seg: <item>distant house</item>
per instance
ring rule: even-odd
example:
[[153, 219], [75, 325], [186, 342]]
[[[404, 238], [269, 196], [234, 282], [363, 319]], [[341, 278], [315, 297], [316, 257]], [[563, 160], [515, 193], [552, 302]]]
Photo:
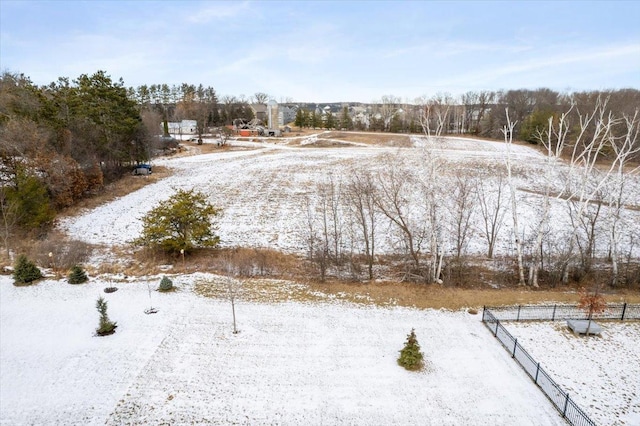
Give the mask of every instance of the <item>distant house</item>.
[[195, 134], [197, 131], [197, 120], [183, 120], [180, 122], [168, 122], [169, 134]]
[[283, 126], [294, 121], [296, 117], [297, 109], [292, 108], [287, 106], [279, 106], [278, 115], [278, 122], [279, 126]]
[[265, 104], [251, 104], [249, 105], [253, 113], [255, 118], [260, 120], [264, 123], [268, 122], [267, 121], [267, 105]]

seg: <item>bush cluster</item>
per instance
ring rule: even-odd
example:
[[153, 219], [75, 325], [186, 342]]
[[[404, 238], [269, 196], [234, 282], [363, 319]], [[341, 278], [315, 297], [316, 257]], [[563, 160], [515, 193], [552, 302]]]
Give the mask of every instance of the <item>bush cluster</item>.
[[173, 290], [173, 284], [172, 280], [165, 276], [161, 279], [158, 289], [158, 291], [164, 292]]
[[20, 255], [17, 259], [14, 268], [13, 276], [14, 280], [14, 285], [26, 285], [30, 284], [35, 281], [42, 278], [43, 276], [39, 268], [24, 255]]
[[81, 266], [77, 265], [76, 265], [74, 266], [73, 266], [68, 277], [68, 283], [73, 284], [79, 284], [84, 283], [88, 281], [88, 278], [85, 271], [83, 270]]

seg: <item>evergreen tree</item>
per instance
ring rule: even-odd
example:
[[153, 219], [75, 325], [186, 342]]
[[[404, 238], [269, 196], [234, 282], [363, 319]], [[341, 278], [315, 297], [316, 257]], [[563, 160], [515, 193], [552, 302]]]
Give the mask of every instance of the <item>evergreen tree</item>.
[[311, 125], [310, 125], [314, 130], [322, 125], [322, 119], [320, 115], [319, 115], [314, 111], [312, 111], [311, 114], [310, 119]]
[[325, 117], [324, 124], [325, 129], [330, 130], [334, 128], [335, 128], [335, 118], [331, 112], [329, 111], [328, 111]]
[[100, 315], [99, 326], [96, 330], [96, 332], [99, 336], [103, 336], [108, 335], [114, 333], [117, 326], [116, 322], [112, 322], [108, 317], [107, 310], [107, 303], [101, 296], [96, 303], [96, 307]]
[[340, 119], [340, 125], [341, 129], [348, 130], [352, 130], [353, 126], [352, 120], [349, 114], [348, 106], [344, 106], [342, 111]]
[[417, 340], [414, 329], [412, 329], [410, 334], [407, 337], [404, 348], [400, 352], [400, 356], [397, 361], [399, 365], [410, 371], [415, 371], [420, 370], [423, 366], [423, 355], [420, 350], [420, 346]]
[[55, 217], [55, 213], [51, 205], [50, 198], [45, 185], [36, 177], [27, 173], [22, 166], [16, 168], [13, 185], [8, 185], [5, 192], [6, 202], [5, 204], [13, 207], [12, 213], [15, 217], [17, 223], [21, 228], [33, 230], [45, 227], [51, 223]]
[[86, 274], [86, 273], [81, 266], [77, 265], [74, 265], [71, 269], [70, 273], [68, 277], [68, 283], [73, 284], [79, 284], [84, 283], [89, 280]]
[[212, 206], [206, 199], [205, 195], [194, 190], [179, 190], [176, 194], [153, 209], [142, 219], [143, 229], [141, 237], [135, 240], [134, 244], [161, 249], [168, 252], [179, 252], [183, 250], [187, 252], [197, 247], [214, 247], [218, 245], [220, 239], [215, 233], [216, 227], [211, 221], [220, 214], [220, 210]]
[[39, 268], [24, 255], [20, 255], [17, 259], [14, 268], [13, 276], [14, 280], [14, 285], [26, 285], [31, 283], [37, 280], [42, 278], [43, 276]]
[[305, 125], [305, 113], [303, 109], [299, 108], [296, 113], [295, 122], [294, 120], [294, 125], [297, 126], [301, 129], [306, 126]]
[[158, 289], [158, 291], [164, 292], [169, 291], [173, 289], [173, 282], [168, 277], [164, 276], [163, 277], [160, 282]]
[[519, 138], [530, 143], [535, 144], [541, 143], [541, 139], [546, 140], [548, 133], [549, 124], [548, 122], [549, 118], [554, 117], [553, 111], [547, 110], [538, 110], [536, 109], [524, 119], [518, 134]]

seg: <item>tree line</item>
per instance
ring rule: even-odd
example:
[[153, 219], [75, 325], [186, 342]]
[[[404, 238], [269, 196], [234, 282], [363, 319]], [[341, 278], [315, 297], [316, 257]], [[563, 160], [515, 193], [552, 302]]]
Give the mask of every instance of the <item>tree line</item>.
[[546, 128], [537, 130], [537, 142], [543, 146], [545, 155], [541, 164], [527, 165], [515, 160], [513, 152], [515, 122], [506, 108], [502, 134], [507, 149], [501, 160], [485, 163], [468, 160], [448, 160], [439, 153], [445, 142], [441, 137], [443, 128], [430, 120], [428, 109], [420, 120], [425, 127], [424, 148], [377, 158], [374, 163], [331, 175], [316, 185], [304, 199], [300, 218], [301, 240], [310, 261], [321, 281], [330, 276], [355, 279], [381, 278], [374, 272], [393, 262], [401, 280], [427, 283], [444, 282], [451, 284], [468, 282], [474, 261], [484, 257], [492, 262], [497, 253], [509, 283], [538, 287], [541, 283], [552, 286], [592, 280], [618, 287], [633, 287], [640, 284], [640, 265], [636, 256], [640, 235], [637, 210], [640, 181], [636, 178], [640, 167], [631, 160], [640, 152], [640, 112], [618, 116], [612, 113], [607, 99], [599, 98], [591, 109], [572, 105], [557, 117], [548, 117]]
[[[254, 119], [249, 103], [266, 103], [270, 97], [265, 93], [256, 93], [251, 98], [230, 96], [219, 98], [215, 88], [183, 83], [179, 85], [157, 84], [126, 88], [122, 79], [115, 81], [102, 70], [91, 75], [82, 75], [75, 79], [63, 78], [44, 86], [36, 86], [25, 75], [5, 72], [0, 77], [0, 199], [3, 245], [8, 248], [8, 240], [22, 232], [36, 233], [45, 232], [59, 210], [72, 205], [84, 197], [102, 190], [105, 184], [120, 178], [133, 164], [146, 161], [162, 150], [161, 133], [167, 133], [166, 121], [197, 120], [197, 132], [201, 137], [212, 126], [228, 125], [236, 118]], [[429, 136], [468, 134], [494, 138], [520, 139], [539, 144], [549, 152], [572, 157], [577, 170], [584, 170], [584, 163], [596, 159], [614, 165], [618, 181], [627, 182], [621, 177], [627, 165], [639, 159], [634, 114], [640, 104], [640, 91], [633, 89], [562, 94], [548, 89], [468, 92], [457, 98], [444, 94], [420, 98], [409, 104], [391, 94], [374, 103], [345, 105], [337, 112], [298, 109], [295, 124], [301, 127], [419, 133]], [[425, 242], [423, 233], [414, 236], [402, 217], [391, 215], [401, 207], [384, 203], [378, 195], [375, 215], [385, 214], [407, 239], [403, 244], [413, 261], [413, 272], [424, 275], [422, 256]], [[594, 195], [585, 190], [581, 207], [577, 207], [574, 234], [589, 227], [588, 214], [601, 218], [601, 212], [591, 213], [596, 206], [606, 206], [612, 221], [611, 204], [599, 193]], [[547, 187], [548, 198], [562, 196], [574, 201], [579, 195]], [[581, 124], [590, 111], [603, 111], [602, 99], [610, 116], [593, 117], [587, 126]], [[572, 250], [592, 251], [593, 243], [578, 242], [574, 235]], [[614, 141], [629, 140], [634, 149], [621, 149]], [[437, 254], [438, 239], [431, 232], [431, 250]], [[441, 273], [432, 265], [427, 273], [432, 279]], [[619, 194], [627, 194], [625, 183], [613, 189]], [[598, 123], [610, 123], [604, 137]], [[378, 187], [390, 195], [400, 188]], [[612, 225], [610, 232], [620, 239], [620, 232]], [[391, 176], [379, 183], [395, 182]], [[589, 163], [593, 174], [599, 169]], [[362, 223], [366, 218], [363, 212], [358, 220]], [[625, 205], [620, 195], [617, 206]], [[602, 183], [598, 191], [610, 188]], [[429, 220], [433, 223], [440, 222], [433, 216]], [[375, 245], [374, 239], [369, 236], [369, 244]], [[475, 202], [484, 205], [479, 196]], [[335, 243], [333, 253], [339, 252]], [[327, 248], [327, 260], [331, 251]]]

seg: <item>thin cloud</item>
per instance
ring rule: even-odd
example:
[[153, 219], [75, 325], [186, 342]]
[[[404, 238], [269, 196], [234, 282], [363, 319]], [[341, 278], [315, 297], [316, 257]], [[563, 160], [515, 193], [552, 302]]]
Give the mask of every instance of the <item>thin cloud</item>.
[[213, 21], [214, 21], [232, 18], [242, 17], [250, 10], [248, 2], [235, 2], [231, 3], [213, 2], [208, 2], [204, 8], [190, 12], [188, 19], [186, 21], [199, 24], [207, 23]]

